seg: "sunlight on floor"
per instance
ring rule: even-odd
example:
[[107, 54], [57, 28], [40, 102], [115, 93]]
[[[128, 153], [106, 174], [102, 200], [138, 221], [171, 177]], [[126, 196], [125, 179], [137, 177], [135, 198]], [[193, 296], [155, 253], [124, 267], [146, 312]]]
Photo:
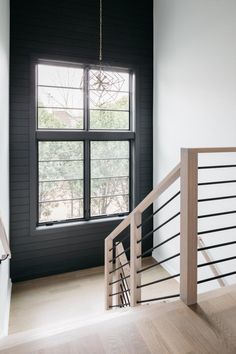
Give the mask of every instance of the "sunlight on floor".
[[[11, 334], [43, 327], [56, 324], [56, 325], [70, 321], [87, 319], [102, 316], [105, 312], [104, 301], [105, 295], [103, 267], [99, 267], [72, 272], [13, 284], [11, 308], [9, 332]], [[179, 292], [179, 283], [173, 279], [172, 280], [152, 286], [143, 289], [142, 296], [144, 298], [157, 297]], [[156, 279], [165, 277], [169, 275], [161, 266], [157, 266], [148, 271], [143, 273], [143, 277], [142, 282], [145, 283]], [[145, 265], [152, 263], [154, 261], [150, 258], [144, 260]]]

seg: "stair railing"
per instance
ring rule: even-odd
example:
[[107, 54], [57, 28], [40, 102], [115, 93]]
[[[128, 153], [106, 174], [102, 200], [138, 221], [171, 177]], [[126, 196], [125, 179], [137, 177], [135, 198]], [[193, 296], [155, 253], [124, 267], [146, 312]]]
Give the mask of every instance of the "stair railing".
[[0, 255], [0, 263], [8, 258], [11, 258], [11, 253], [5, 228], [2, 220], [0, 216], [0, 242], [2, 246], [4, 254]]
[[[235, 270], [225, 273], [220, 272], [217, 264], [231, 261], [236, 259], [235, 255], [215, 260], [208, 252], [217, 248], [236, 244], [235, 240], [227, 242], [205, 245], [202, 237], [209, 234], [236, 229], [235, 225], [200, 231], [198, 229], [199, 220], [203, 219], [235, 214], [236, 210], [230, 210], [198, 215], [198, 205], [204, 203], [216, 203], [233, 199], [236, 195], [215, 195], [198, 199], [199, 189], [204, 186], [225, 185], [236, 183], [236, 179], [199, 181], [199, 170], [207, 170], [236, 168], [236, 164], [198, 166], [198, 160], [199, 154], [216, 154], [236, 152], [236, 147], [226, 148], [203, 148], [181, 149], [181, 161], [166, 177], [115, 229], [105, 240], [105, 269], [106, 291], [106, 308], [129, 306], [135, 306], [140, 303], [174, 298], [179, 296], [186, 305], [191, 305], [197, 302], [198, 285], [215, 280], [222, 286], [227, 285], [225, 278], [236, 274]], [[152, 213], [151, 218], [180, 195], [180, 210], [163, 223], [143, 236], [142, 231], [142, 226], [150, 217], [142, 221], [144, 211], [150, 206], [171, 186], [180, 178], [180, 190], [160, 207]], [[147, 299], [141, 299], [141, 288], [180, 277], [180, 293], [155, 298]], [[141, 279], [142, 272], [179, 257], [180, 271], [173, 275], [144, 284]], [[146, 254], [179, 237], [180, 251], [175, 254], [147, 267], [142, 268], [142, 259]], [[180, 230], [170, 237], [142, 253], [142, 241], [179, 217], [180, 221]], [[198, 269], [208, 267], [214, 276], [198, 280]], [[201, 253], [206, 262], [198, 264], [198, 255]], [[126, 233], [124, 237], [120, 234]]]
[[[159, 196], [179, 178], [180, 174], [180, 163], [156, 186], [144, 199], [112, 232], [105, 240], [105, 278], [106, 308], [116, 307], [120, 304], [114, 304], [113, 298], [117, 292], [113, 292], [114, 285], [120, 282], [117, 278], [114, 281], [114, 276], [117, 271], [126, 267], [126, 275], [125, 280], [129, 279], [130, 289], [130, 306], [136, 306], [139, 300], [141, 302], [141, 291], [139, 287], [141, 283], [141, 277], [138, 271], [141, 270], [141, 258], [137, 256], [142, 253], [141, 246], [141, 227], [139, 227], [142, 222], [142, 214], [148, 207], [154, 203]], [[130, 250], [130, 261], [128, 261], [121, 266], [115, 267], [114, 264], [115, 259], [114, 254], [117, 246], [127, 240], [129, 243], [127, 248], [126, 246], [126, 252]], [[129, 228], [127, 235], [120, 240], [118, 240], [120, 234]]]

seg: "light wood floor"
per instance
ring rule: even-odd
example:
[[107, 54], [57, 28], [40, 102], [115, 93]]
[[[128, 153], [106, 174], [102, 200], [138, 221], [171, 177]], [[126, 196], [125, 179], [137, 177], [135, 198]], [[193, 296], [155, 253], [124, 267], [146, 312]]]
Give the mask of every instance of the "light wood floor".
[[130, 309], [118, 317], [99, 323], [72, 330], [42, 339], [33, 341], [7, 349], [3, 349], [1, 353], [24, 354], [32, 353], [37, 354], [107, 354], [146, 354], [150, 353], [159, 354], [236, 354], [236, 286], [226, 287], [206, 294], [200, 295], [198, 305], [191, 308], [187, 307], [179, 300], [169, 303], [159, 303]]
[[[104, 271], [103, 267], [99, 267], [47, 277], [13, 284], [11, 307], [9, 333], [13, 334], [29, 330], [50, 328], [54, 326], [69, 326], [71, 322], [75, 323], [79, 321], [98, 318], [105, 315], [104, 294]], [[172, 280], [145, 288], [143, 288], [142, 295], [143, 299], [166, 295], [170, 293], [179, 293], [179, 283], [173, 279]], [[168, 274], [161, 266], [157, 266], [143, 273], [142, 283], [144, 283], [168, 276]], [[149, 257], [143, 260], [143, 266], [147, 266], [155, 261]]]

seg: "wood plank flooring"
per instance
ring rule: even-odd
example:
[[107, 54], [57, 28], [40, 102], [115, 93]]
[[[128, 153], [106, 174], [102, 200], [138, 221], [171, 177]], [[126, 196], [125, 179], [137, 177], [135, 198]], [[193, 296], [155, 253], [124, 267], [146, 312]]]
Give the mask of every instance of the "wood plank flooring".
[[[70, 322], [74, 322], [94, 318], [98, 318], [106, 313], [104, 301], [105, 297], [104, 286], [104, 267], [98, 267], [37, 279], [13, 284], [10, 319], [9, 334], [18, 333], [24, 331], [60, 325], [62, 327]], [[179, 292], [179, 284], [173, 279], [169, 281], [142, 289], [142, 298], [147, 298], [161, 296], [165, 295], [169, 293]], [[159, 278], [163, 278], [169, 275], [161, 266], [157, 266], [142, 274], [142, 282], [145, 283]], [[143, 262], [143, 266], [147, 266], [155, 262], [152, 257], [147, 257]]]
[[14, 346], [8, 349], [6, 343], [2, 343], [2, 349], [1, 353], [24, 354], [32, 353], [37, 354], [104, 354], [146, 354], [150, 353], [165, 354], [236, 354], [236, 285], [230, 287], [219, 289], [199, 296], [198, 306], [186, 307], [180, 300], [169, 303], [161, 303], [143, 306], [127, 311], [122, 315], [102, 322], [64, 332], [38, 340], [34, 340], [24, 344]]

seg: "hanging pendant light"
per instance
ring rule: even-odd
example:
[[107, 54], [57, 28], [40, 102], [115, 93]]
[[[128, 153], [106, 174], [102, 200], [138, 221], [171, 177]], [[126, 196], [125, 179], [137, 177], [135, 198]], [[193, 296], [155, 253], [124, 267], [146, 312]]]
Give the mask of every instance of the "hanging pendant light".
[[90, 70], [89, 82], [90, 86], [90, 90], [93, 90], [93, 94], [90, 98], [94, 105], [101, 107], [103, 104], [115, 101], [124, 84], [125, 80], [118, 72], [113, 70], [106, 65], [106, 69], [104, 68], [103, 61], [103, 5], [102, 0], [98, 0], [100, 1], [99, 26], [99, 65], [98, 69]]

